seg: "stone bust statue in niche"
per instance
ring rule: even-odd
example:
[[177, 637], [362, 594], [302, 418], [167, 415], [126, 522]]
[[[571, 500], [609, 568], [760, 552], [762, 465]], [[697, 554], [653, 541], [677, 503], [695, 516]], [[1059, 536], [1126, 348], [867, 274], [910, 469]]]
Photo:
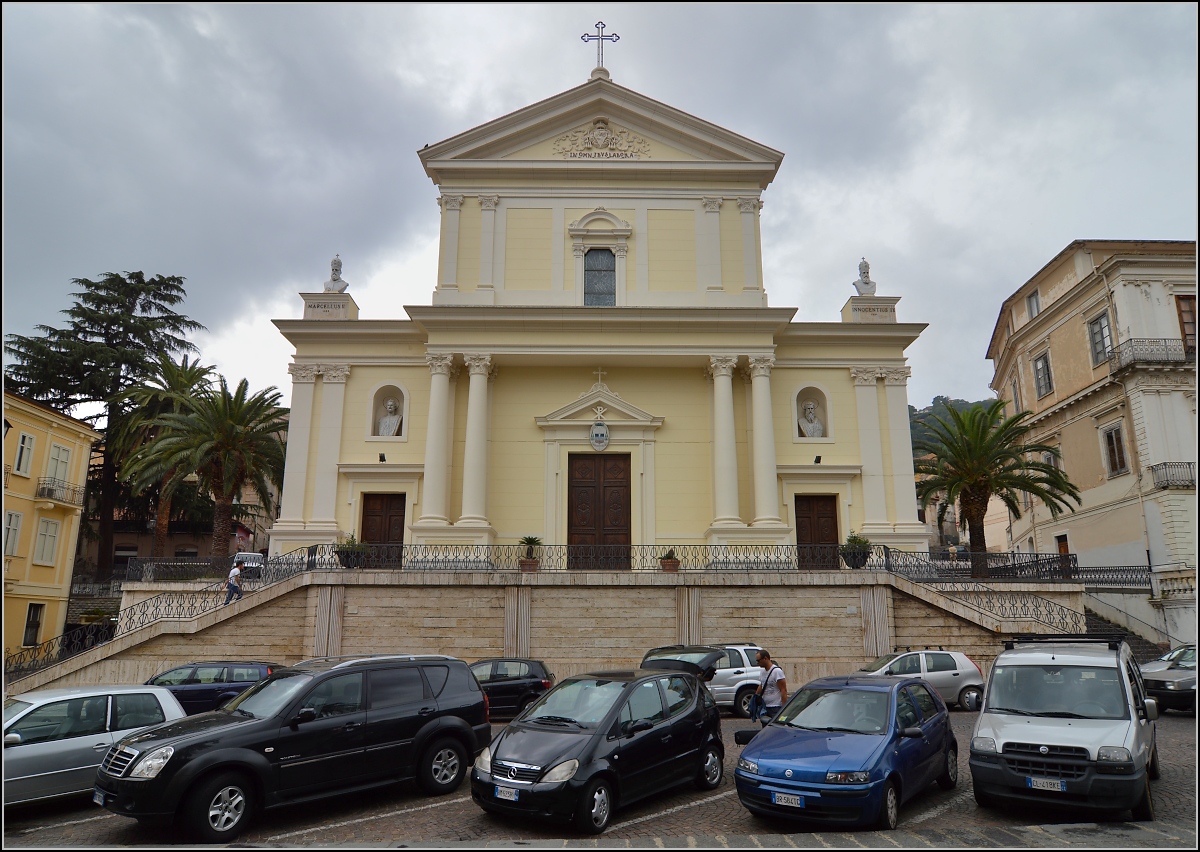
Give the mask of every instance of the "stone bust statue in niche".
[[824, 437], [824, 427], [817, 415], [815, 400], [809, 399], [802, 402], [802, 415], [799, 421], [800, 432], [803, 437], [812, 438]]
[[398, 435], [401, 423], [401, 418], [398, 401], [393, 397], [388, 397], [384, 404], [384, 414], [378, 419], [376, 435], [381, 436], [394, 436]]

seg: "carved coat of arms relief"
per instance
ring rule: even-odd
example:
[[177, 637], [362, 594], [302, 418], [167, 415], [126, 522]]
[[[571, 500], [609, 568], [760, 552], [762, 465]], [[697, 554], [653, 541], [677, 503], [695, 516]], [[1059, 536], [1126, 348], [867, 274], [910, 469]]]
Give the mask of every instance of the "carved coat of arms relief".
[[571, 131], [556, 138], [553, 143], [553, 151], [566, 159], [639, 159], [650, 156], [650, 146], [647, 140], [626, 129], [612, 127], [606, 119], [601, 118], [593, 121], [590, 128]]

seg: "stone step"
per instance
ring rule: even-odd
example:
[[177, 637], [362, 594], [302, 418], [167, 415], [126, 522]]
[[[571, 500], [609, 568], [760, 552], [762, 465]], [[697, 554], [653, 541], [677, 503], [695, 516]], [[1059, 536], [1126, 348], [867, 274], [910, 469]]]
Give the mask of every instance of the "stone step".
[[1136, 661], [1140, 664], [1156, 659], [1169, 649], [1167, 646], [1158, 644], [1145, 639], [1131, 632], [1127, 629], [1106, 619], [1089, 609], [1085, 609], [1085, 614], [1088, 634], [1111, 635], [1120, 635], [1130, 647]]

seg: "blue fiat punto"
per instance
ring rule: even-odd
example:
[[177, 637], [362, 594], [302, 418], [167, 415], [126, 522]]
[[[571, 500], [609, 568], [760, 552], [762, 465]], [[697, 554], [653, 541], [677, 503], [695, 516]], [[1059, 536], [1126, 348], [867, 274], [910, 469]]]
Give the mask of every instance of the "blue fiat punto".
[[909, 677], [852, 676], [818, 678], [797, 691], [774, 720], [760, 731], [736, 731], [735, 741], [746, 744], [735, 768], [735, 784], [741, 804], [756, 814], [843, 825], [873, 825], [884, 830], [896, 828], [900, 805], [936, 782], [943, 790], [955, 787], [958, 776], [958, 751], [945, 703], [923, 680]]

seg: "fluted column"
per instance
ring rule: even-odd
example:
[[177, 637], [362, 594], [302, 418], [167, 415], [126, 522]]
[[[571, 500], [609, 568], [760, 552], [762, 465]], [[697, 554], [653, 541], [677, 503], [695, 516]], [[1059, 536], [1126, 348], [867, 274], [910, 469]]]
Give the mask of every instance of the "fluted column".
[[710, 356], [710, 364], [713, 381], [713, 407], [714, 413], [713, 436], [714, 468], [713, 483], [714, 525], [740, 524], [736, 448], [735, 437], [732, 375], [736, 362], [736, 356]]
[[749, 359], [751, 383], [753, 422], [753, 461], [755, 504], [755, 515], [752, 525], [770, 524], [774, 525], [782, 523], [779, 513], [776, 455], [770, 383], [770, 372], [775, 360], [772, 356], [754, 356]]
[[850, 369], [855, 386], [858, 420], [864, 503], [864, 526], [887, 526], [886, 502], [882, 450], [882, 441], [877, 394], [877, 382], [882, 376], [882, 369], [877, 367], [856, 367]]
[[316, 365], [294, 364], [287, 365], [293, 382], [287, 438], [287, 452], [285, 458], [284, 479], [280, 505], [281, 515], [274, 526], [302, 528], [307, 467], [316, 374]]
[[488, 425], [488, 375], [491, 368], [491, 356], [484, 354], [465, 354], [464, 359], [469, 372], [469, 381], [463, 480], [462, 511], [458, 525], [484, 526], [488, 524], [487, 511]]
[[459, 231], [460, 213], [463, 196], [446, 194], [441, 196], [438, 201], [442, 211], [442, 226], [440, 250], [439, 276], [438, 285], [439, 289], [457, 289], [457, 257], [459, 245]]
[[450, 394], [450, 374], [453, 356], [448, 354], [427, 354], [426, 359], [431, 372], [430, 397], [424, 466], [424, 485], [423, 508], [420, 522], [449, 524], [448, 505], [447, 472], [449, 457], [450, 427], [448, 415]]
[[335, 501], [338, 483], [338, 468], [346, 382], [350, 372], [350, 365], [321, 365], [323, 388], [315, 469], [313, 473], [314, 492], [311, 524], [336, 525]]

